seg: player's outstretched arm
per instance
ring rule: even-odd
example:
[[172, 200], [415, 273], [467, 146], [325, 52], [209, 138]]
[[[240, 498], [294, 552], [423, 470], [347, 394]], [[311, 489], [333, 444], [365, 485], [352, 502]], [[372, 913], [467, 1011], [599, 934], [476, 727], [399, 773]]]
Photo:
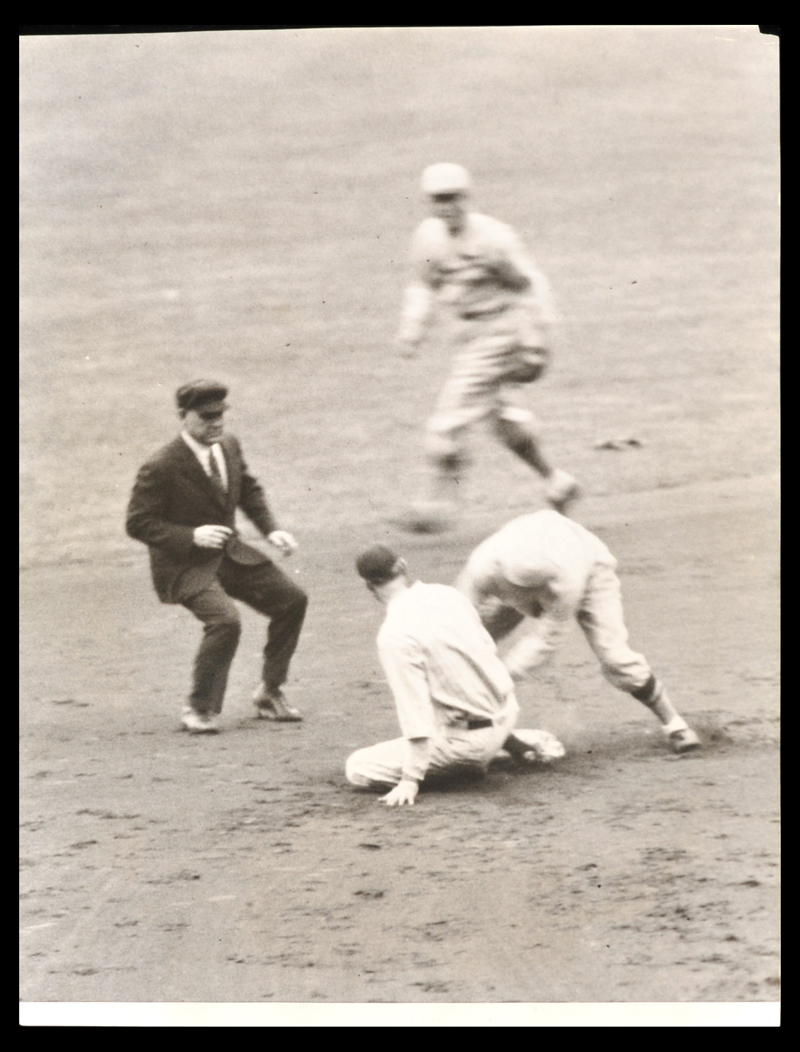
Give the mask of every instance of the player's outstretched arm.
[[389, 806], [413, 805], [418, 792], [419, 784], [424, 778], [430, 762], [431, 742], [429, 737], [407, 739], [406, 746], [406, 755], [403, 766], [401, 780], [390, 793], [380, 799]]
[[529, 672], [545, 663], [555, 651], [560, 649], [571, 629], [572, 619], [567, 616], [552, 616], [544, 615], [532, 620], [528, 631], [508, 652], [502, 660], [514, 681], [517, 682], [525, 678]]
[[498, 258], [493, 265], [493, 270], [503, 285], [519, 293], [525, 293], [527, 298], [536, 309], [538, 321], [548, 323], [557, 321], [558, 317], [549, 280], [530, 254], [516, 233], [509, 228]]
[[404, 294], [400, 324], [397, 335], [401, 355], [405, 357], [413, 357], [417, 347], [423, 338], [426, 326], [431, 314], [433, 294], [431, 289], [419, 280], [408, 285]]

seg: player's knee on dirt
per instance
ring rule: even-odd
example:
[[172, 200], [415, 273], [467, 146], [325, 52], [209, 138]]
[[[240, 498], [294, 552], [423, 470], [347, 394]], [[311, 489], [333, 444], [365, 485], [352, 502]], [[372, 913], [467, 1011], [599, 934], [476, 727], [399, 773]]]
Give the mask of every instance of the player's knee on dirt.
[[392, 779], [388, 773], [375, 763], [374, 747], [368, 747], [356, 751], [347, 758], [345, 766], [345, 774], [349, 783], [361, 788], [382, 789], [390, 788], [399, 781], [399, 777]]
[[346, 760], [345, 769], [345, 775], [349, 783], [361, 787], [370, 787], [371, 781], [360, 768], [360, 763], [364, 750], [358, 750], [350, 755]]

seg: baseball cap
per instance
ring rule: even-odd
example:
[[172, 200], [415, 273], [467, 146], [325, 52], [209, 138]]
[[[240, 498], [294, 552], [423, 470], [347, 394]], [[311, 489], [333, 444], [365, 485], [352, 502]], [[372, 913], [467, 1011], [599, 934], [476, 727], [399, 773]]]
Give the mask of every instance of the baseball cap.
[[429, 195], [462, 192], [470, 190], [471, 182], [469, 174], [465, 168], [457, 164], [449, 163], [438, 163], [429, 166], [423, 170], [421, 181], [421, 189], [423, 193]]
[[398, 576], [401, 571], [396, 567], [401, 558], [390, 548], [381, 544], [375, 544], [361, 553], [356, 560], [356, 568], [359, 574], [363, 579], [372, 584], [382, 584]]
[[228, 388], [219, 382], [201, 379], [191, 382], [180, 387], [176, 392], [176, 401], [179, 410], [186, 411], [192, 410], [210, 403], [221, 403], [214, 408], [225, 409], [224, 400], [228, 393]]

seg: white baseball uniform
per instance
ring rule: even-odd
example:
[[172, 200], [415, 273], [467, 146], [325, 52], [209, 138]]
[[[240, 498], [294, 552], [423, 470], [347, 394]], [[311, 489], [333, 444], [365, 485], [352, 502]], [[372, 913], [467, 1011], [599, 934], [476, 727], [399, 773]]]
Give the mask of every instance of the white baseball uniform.
[[352, 784], [367, 787], [395, 785], [405, 776], [421, 782], [426, 773], [462, 767], [483, 768], [500, 749], [513, 728], [519, 711], [511, 678], [497, 654], [496, 646], [469, 600], [453, 587], [417, 582], [391, 598], [378, 637], [379, 656], [395, 700], [402, 737], [356, 751], [346, 761], [346, 776]]
[[615, 571], [618, 564], [604, 543], [584, 527], [554, 511], [544, 510], [514, 519], [474, 549], [458, 582], [458, 587], [470, 598], [494, 639], [506, 635], [527, 616], [532, 619], [528, 633], [515, 643], [505, 657], [505, 663], [514, 679], [520, 679], [561, 646], [574, 620], [578, 621], [607, 678], [615, 687], [635, 695], [653, 681], [653, 674], [644, 657], [629, 648], [621, 598], [621, 586]]
[[399, 338], [416, 343], [437, 306], [448, 314], [451, 341], [455, 351], [451, 373], [441, 392], [435, 412], [428, 424], [428, 448], [433, 456], [455, 455], [460, 451], [459, 432], [486, 416], [521, 424], [532, 422], [532, 414], [512, 404], [508, 386], [521, 366], [546, 362], [547, 329], [555, 317], [549, 286], [511, 226], [479, 213], [466, 213], [463, 231], [454, 235], [442, 219], [430, 216], [418, 226], [411, 243], [412, 280], [405, 292]]

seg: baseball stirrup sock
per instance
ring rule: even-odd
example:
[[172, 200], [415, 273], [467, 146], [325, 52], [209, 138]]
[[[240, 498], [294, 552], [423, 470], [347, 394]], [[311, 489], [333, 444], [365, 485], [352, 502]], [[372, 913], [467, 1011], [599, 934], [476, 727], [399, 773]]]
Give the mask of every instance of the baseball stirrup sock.
[[666, 724], [662, 726], [662, 731], [667, 737], [676, 731], [688, 729], [688, 725], [680, 715], [677, 715]]

